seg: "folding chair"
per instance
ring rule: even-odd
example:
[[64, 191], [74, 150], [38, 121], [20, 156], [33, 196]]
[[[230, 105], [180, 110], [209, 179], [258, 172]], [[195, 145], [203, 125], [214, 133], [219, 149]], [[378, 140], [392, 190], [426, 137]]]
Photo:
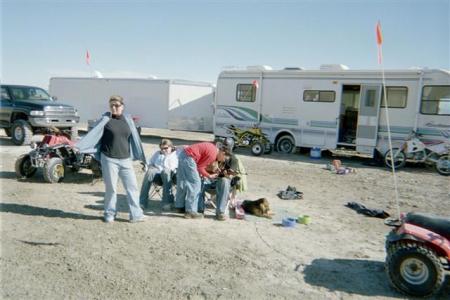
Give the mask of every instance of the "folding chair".
[[[150, 188], [149, 193], [149, 200], [162, 200], [163, 188], [163, 184], [162, 180], [160, 176], [157, 176], [153, 181]], [[172, 195], [176, 196], [175, 195], [176, 191], [176, 173], [175, 171], [172, 175], [172, 188], [171, 186], [172, 191]]]

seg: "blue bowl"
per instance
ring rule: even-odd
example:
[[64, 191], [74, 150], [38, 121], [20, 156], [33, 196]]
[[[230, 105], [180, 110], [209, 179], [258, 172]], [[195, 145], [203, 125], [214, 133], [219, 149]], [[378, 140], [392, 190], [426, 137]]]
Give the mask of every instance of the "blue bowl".
[[282, 226], [285, 227], [295, 227], [297, 223], [295, 218], [289, 217], [285, 218], [283, 218], [282, 221]]

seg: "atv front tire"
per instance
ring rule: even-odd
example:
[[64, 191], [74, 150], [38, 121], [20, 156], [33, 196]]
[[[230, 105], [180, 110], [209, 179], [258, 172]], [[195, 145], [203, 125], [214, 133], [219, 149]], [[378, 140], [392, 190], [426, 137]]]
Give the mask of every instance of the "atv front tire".
[[260, 142], [258, 142], [254, 143], [251, 147], [251, 153], [256, 156], [260, 156], [264, 151], [264, 147], [263, 146]]
[[389, 246], [387, 250], [386, 267], [387, 275], [392, 286], [401, 292], [410, 296], [423, 297], [431, 296], [436, 293], [442, 288], [444, 281], [444, 270], [439, 258], [433, 250], [421, 244], [415, 243], [396, 243]]
[[29, 178], [33, 176], [36, 172], [37, 168], [32, 165], [30, 155], [28, 154], [23, 154], [16, 160], [15, 165], [15, 172], [18, 178]]
[[49, 183], [57, 183], [61, 182], [64, 178], [65, 174], [65, 166], [63, 162], [60, 158], [56, 157], [53, 157], [48, 160], [44, 166], [43, 172], [44, 180]]

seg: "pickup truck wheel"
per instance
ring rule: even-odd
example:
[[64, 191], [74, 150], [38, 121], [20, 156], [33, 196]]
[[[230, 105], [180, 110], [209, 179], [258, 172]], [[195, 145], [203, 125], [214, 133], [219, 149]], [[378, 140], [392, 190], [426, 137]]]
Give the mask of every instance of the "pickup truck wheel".
[[15, 120], [11, 128], [11, 134], [12, 140], [14, 144], [19, 145], [30, 144], [33, 134], [32, 128], [28, 122], [24, 120]]
[[4, 128], [5, 134], [9, 137], [11, 137], [11, 129], [9, 128]]

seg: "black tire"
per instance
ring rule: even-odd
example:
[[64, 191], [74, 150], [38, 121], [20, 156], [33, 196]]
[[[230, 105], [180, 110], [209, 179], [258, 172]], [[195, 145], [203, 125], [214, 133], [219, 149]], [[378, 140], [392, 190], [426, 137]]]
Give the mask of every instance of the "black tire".
[[37, 168], [32, 165], [30, 155], [28, 154], [23, 154], [16, 160], [15, 165], [15, 171], [18, 178], [29, 178], [33, 176], [36, 172]]
[[271, 154], [273, 150], [273, 146], [269, 143], [265, 144], [265, 147], [264, 154]]
[[277, 140], [276, 144], [276, 148], [278, 152], [286, 154], [293, 153], [295, 150], [295, 143], [294, 138], [290, 135], [283, 135]]
[[65, 174], [65, 167], [64, 163], [61, 159], [57, 157], [53, 157], [48, 160], [44, 166], [43, 172], [44, 180], [49, 183], [57, 183], [61, 182], [64, 178]]
[[[406, 162], [406, 156], [404, 152], [403, 151], [399, 151], [399, 148], [393, 148], [392, 150], [394, 154], [396, 156], [394, 159], [394, 167], [395, 169], [399, 169], [405, 166]], [[386, 167], [391, 168], [391, 159], [392, 153], [391, 155], [391, 150], [389, 150], [385, 153], [384, 158], [384, 160]]]
[[251, 147], [251, 153], [255, 156], [259, 156], [264, 153], [264, 149], [263, 145], [259, 142], [255, 142]]
[[13, 143], [17, 145], [23, 145], [30, 144], [33, 134], [32, 128], [28, 122], [24, 120], [15, 120], [11, 128], [11, 135]]
[[435, 165], [436, 171], [440, 174], [444, 176], [449, 176], [450, 174], [450, 156], [449, 154], [445, 154], [440, 156]]
[[5, 134], [8, 136], [6, 137], [11, 137], [11, 128], [4, 128]]
[[386, 270], [388, 278], [392, 286], [403, 293], [412, 296], [425, 297], [430, 296], [438, 292], [442, 288], [445, 279], [443, 266], [434, 251], [423, 245], [415, 243], [400, 243], [392, 244], [389, 248], [386, 260]]

